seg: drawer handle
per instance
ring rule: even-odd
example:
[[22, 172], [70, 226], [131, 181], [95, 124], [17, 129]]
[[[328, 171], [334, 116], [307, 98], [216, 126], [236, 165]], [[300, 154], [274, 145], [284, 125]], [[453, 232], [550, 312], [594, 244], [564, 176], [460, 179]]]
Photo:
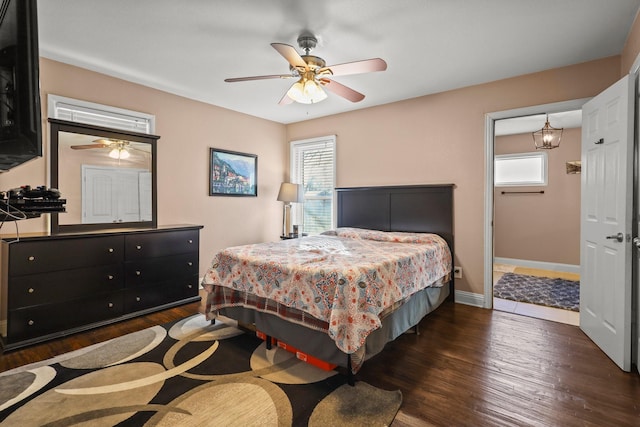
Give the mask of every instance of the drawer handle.
[[29, 288], [28, 291], [29, 294], [34, 293], [35, 290], [33, 288]]
[[193, 242], [192, 238], [191, 240], [190, 238], [188, 241], [189, 244], [192, 244]]
[[141, 299], [138, 295], [138, 297], [136, 297], [136, 301], [139, 302], [141, 301]]
[[188, 289], [192, 289], [193, 287], [193, 285], [191, 284], [189, 284], [187, 285]]
[[33, 326], [35, 322], [33, 320], [29, 320], [28, 323], [29, 326]]
[[136, 245], [136, 249], [139, 250], [143, 249], [142, 248], [142, 246], [140, 245]]
[[190, 261], [186, 264], [189, 266], [193, 266], [193, 262]]
[[114, 278], [114, 276], [112, 275], [108, 275], [108, 280], [113, 280]]
[[114, 249], [113, 248], [109, 248], [108, 251], [109, 253], [113, 253], [114, 251]]
[[113, 308], [114, 304], [111, 302], [109, 302], [108, 305], [109, 308]]
[[29, 256], [28, 259], [28, 261], [33, 261], [35, 260], [35, 256]]
[[140, 276], [141, 275], [141, 271], [137, 270], [135, 272], [136, 276]]

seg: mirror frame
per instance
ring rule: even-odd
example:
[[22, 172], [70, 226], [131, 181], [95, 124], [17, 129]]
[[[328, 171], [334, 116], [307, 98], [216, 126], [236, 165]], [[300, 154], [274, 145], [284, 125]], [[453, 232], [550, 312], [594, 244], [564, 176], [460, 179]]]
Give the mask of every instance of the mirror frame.
[[[48, 119], [50, 126], [50, 171], [51, 187], [59, 189], [59, 132], [65, 132], [76, 133], [114, 139], [120, 139], [142, 143], [148, 143], [151, 147], [152, 205], [152, 221], [145, 221], [109, 223], [75, 224], [59, 224], [59, 213], [51, 213], [50, 230], [52, 235], [67, 232], [81, 232], [128, 228], [157, 228], [157, 140], [161, 137], [154, 135], [146, 134], [130, 131], [103, 127], [87, 124], [56, 119]], [[61, 189], [61, 197], [64, 198], [64, 191]]]

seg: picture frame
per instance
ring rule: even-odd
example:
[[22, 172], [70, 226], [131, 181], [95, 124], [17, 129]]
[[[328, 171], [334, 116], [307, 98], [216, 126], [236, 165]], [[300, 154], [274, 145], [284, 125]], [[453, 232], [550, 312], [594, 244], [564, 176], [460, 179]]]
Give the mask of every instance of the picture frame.
[[209, 196], [257, 197], [257, 164], [258, 160], [257, 155], [227, 150], [215, 148], [210, 148]]

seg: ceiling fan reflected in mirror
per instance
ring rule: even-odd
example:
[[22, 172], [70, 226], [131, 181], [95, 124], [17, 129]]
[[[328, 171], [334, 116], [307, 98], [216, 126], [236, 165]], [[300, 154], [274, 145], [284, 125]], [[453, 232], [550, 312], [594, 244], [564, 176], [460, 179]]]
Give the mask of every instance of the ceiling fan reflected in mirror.
[[387, 65], [383, 59], [377, 58], [327, 66], [325, 60], [317, 56], [310, 55], [310, 51], [317, 46], [317, 39], [312, 35], [304, 34], [299, 36], [297, 40], [299, 47], [305, 51], [305, 55], [300, 55], [293, 46], [281, 43], [271, 43], [272, 47], [290, 63], [290, 74], [282, 74], [231, 78], [225, 79], [225, 82], [236, 82], [269, 79], [287, 79], [292, 78], [297, 79], [280, 101], [279, 105], [285, 105], [294, 102], [309, 104], [320, 102], [328, 97], [325, 89], [352, 102], [358, 102], [364, 99], [365, 95], [335, 81], [332, 77], [380, 71], [386, 71]]
[[80, 149], [109, 149], [109, 157], [116, 159], [126, 159], [130, 157], [130, 153], [129, 150], [133, 150], [144, 151], [131, 146], [129, 141], [116, 139], [98, 139], [93, 141], [93, 144], [73, 145], [69, 148], [77, 150]]

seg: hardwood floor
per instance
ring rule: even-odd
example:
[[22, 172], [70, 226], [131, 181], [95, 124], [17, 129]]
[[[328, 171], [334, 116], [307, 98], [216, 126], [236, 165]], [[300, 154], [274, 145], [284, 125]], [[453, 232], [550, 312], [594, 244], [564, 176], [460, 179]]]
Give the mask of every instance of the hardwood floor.
[[622, 371], [588, 339], [578, 327], [514, 314], [451, 303], [447, 303], [420, 321], [420, 336], [406, 334], [388, 344], [384, 351], [364, 364], [357, 378], [381, 388], [403, 390], [403, 404], [393, 426], [397, 427], [422, 425], [455, 426], [640, 426], [640, 375]]
[[[394, 422], [395, 427], [418, 426], [640, 426], [640, 375], [621, 371], [575, 326], [448, 302], [420, 322], [420, 335], [406, 334], [388, 344], [384, 351], [365, 363], [356, 378], [383, 389], [401, 389], [404, 402]], [[116, 336], [185, 317], [198, 311], [198, 304], [191, 304], [1, 355], [0, 360], [1, 370], [40, 360]]]

